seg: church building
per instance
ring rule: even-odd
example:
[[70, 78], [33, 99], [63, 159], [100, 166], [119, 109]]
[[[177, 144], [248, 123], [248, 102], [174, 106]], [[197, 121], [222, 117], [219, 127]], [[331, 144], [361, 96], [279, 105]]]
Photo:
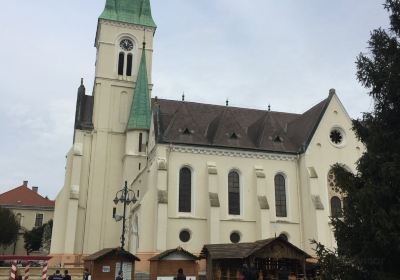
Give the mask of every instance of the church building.
[[112, 201], [127, 182], [137, 201], [128, 205], [125, 236], [126, 242], [125, 248], [143, 260], [135, 265], [137, 272], [149, 273], [149, 259], [163, 251], [180, 247], [194, 254], [199, 254], [205, 244], [248, 242], [280, 236], [309, 254], [314, 255], [310, 240], [315, 239], [330, 248], [336, 246], [330, 222], [330, 215], [340, 215], [344, 197], [334, 191], [335, 179], [330, 170], [336, 162], [356, 173], [355, 164], [365, 149], [352, 132], [352, 122], [334, 89], [321, 93], [321, 103], [310, 105], [310, 109], [301, 114], [223, 106], [157, 98], [157, 93], [152, 93], [152, 65], [153, 41], [156, 25], [152, 17], [149, 0], [106, 0], [105, 8], [98, 21], [95, 43], [97, 54], [94, 86], [92, 95], [87, 95], [82, 81], [78, 90], [73, 144], [68, 153], [64, 184], [56, 199], [51, 254], [58, 263], [71, 263], [102, 249], [120, 246], [122, 224], [114, 219], [123, 213], [123, 206]]

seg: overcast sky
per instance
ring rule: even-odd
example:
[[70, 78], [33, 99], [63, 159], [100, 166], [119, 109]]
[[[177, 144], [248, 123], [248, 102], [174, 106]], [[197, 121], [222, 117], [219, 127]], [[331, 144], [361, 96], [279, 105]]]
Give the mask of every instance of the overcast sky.
[[[158, 26], [155, 36], [154, 50], [153, 81], [154, 85], [153, 96], [179, 100], [184, 90], [187, 100], [223, 105], [228, 97], [232, 106], [266, 109], [270, 103], [273, 111], [302, 112], [327, 97], [330, 88], [334, 87], [352, 118], [360, 117], [362, 112], [371, 110], [371, 102], [365, 91], [355, 79], [355, 59], [358, 53], [367, 51], [367, 43], [371, 29], [387, 25], [387, 15], [382, 6], [382, 0], [161, 0], [152, 0], [153, 17]], [[72, 145], [73, 125], [77, 87], [82, 76], [89, 94], [93, 86], [95, 54], [94, 42], [97, 20], [104, 6], [105, 0], [15, 0], [2, 3], [2, 15], [0, 19], [0, 92], [1, 96], [0, 109], [0, 193], [20, 185], [27, 179], [30, 186], [39, 186], [39, 192], [53, 199], [64, 184], [65, 155]]]

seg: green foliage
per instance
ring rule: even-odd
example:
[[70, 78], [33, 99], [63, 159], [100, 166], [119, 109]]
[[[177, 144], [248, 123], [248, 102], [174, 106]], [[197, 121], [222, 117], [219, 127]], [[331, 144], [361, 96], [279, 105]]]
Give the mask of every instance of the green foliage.
[[11, 210], [4, 208], [0, 208], [0, 223], [1, 227], [0, 234], [0, 245], [4, 247], [6, 247], [14, 243], [17, 239], [19, 227], [18, 221], [17, 221], [15, 216]]
[[[332, 223], [338, 246], [338, 251], [329, 251], [318, 243], [316, 251], [319, 257], [326, 279], [400, 279], [400, 103], [400, 0], [387, 0], [384, 6], [390, 14], [390, 26], [389, 30], [378, 29], [371, 32], [371, 37], [369, 41], [369, 53], [359, 55], [356, 62], [357, 66], [357, 78], [369, 91], [369, 95], [374, 99], [374, 112], [365, 113], [362, 119], [353, 121], [353, 128], [358, 138], [365, 146], [367, 150], [359, 160], [357, 168], [357, 174], [352, 174], [339, 165], [333, 166], [338, 188], [346, 196], [346, 203], [344, 207], [342, 219], [332, 218]], [[349, 273], [350, 278], [343, 274], [343, 270]]]
[[26, 250], [28, 254], [34, 251], [37, 251], [41, 249], [45, 240], [46, 247], [47, 245], [46, 241], [47, 242], [49, 242], [46, 238], [48, 239], [49, 231], [49, 227], [50, 229], [50, 239], [51, 237], [51, 230], [53, 222], [51, 219], [50, 221], [45, 224], [41, 225], [43, 226], [33, 228], [31, 231], [26, 231], [24, 234], [24, 247]]

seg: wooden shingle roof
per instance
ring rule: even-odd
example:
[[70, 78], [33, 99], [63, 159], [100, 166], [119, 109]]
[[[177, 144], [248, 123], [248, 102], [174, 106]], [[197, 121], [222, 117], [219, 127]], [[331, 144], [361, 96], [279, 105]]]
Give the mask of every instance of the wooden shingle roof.
[[171, 255], [171, 254], [178, 253], [183, 255], [193, 260], [198, 260], [199, 258], [193, 254], [187, 251], [180, 247], [177, 248], [168, 250], [167, 250], [149, 259], [151, 261], [155, 261], [162, 260]]
[[83, 258], [84, 261], [92, 261], [100, 259], [105, 257], [109, 255], [114, 255], [123, 256], [133, 261], [140, 261], [140, 259], [136, 256], [132, 254], [125, 250], [121, 250], [120, 246], [116, 248], [106, 248], [99, 251], [95, 253], [90, 255]]
[[244, 259], [257, 254], [263, 250], [268, 251], [273, 244], [278, 242], [293, 251], [297, 254], [302, 255], [306, 258], [312, 258], [308, 254], [292, 244], [290, 242], [286, 241], [279, 237], [275, 238], [271, 238], [257, 241], [253, 242], [243, 243], [215, 244], [209, 244], [204, 246], [200, 255], [200, 258], [205, 258], [210, 257], [213, 259]]

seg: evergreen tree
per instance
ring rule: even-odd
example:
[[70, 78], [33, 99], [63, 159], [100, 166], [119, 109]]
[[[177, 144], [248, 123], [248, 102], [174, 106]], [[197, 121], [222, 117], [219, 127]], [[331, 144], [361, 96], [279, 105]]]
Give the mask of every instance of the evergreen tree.
[[35, 251], [38, 251], [41, 247], [42, 246], [43, 226], [39, 226], [41, 227], [36, 227], [31, 230], [24, 233], [24, 248], [26, 249], [28, 256], [31, 252]]
[[19, 227], [19, 224], [15, 216], [11, 210], [4, 208], [0, 208], [0, 223], [1, 227], [0, 234], [0, 245], [4, 247], [6, 247], [14, 243], [17, 239]]
[[374, 111], [363, 115], [362, 119], [353, 121], [353, 128], [359, 140], [365, 145], [366, 151], [360, 159], [357, 168], [357, 174], [350, 173], [339, 165], [333, 166], [339, 191], [343, 193], [346, 198], [342, 218], [331, 218], [338, 247], [336, 251], [327, 250], [322, 244], [317, 244], [317, 251], [325, 279], [400, 279], [400, 0], [386, 0], [384, 7], [390, 14], [390, 26], [388, 30], [380, 28], [371, 32], [371, 37], [368, 43], [370, 51], [366, 54], [361, 53], [357, 58], [357, 78], [360, 83], [367, 88], [374, 102]]

